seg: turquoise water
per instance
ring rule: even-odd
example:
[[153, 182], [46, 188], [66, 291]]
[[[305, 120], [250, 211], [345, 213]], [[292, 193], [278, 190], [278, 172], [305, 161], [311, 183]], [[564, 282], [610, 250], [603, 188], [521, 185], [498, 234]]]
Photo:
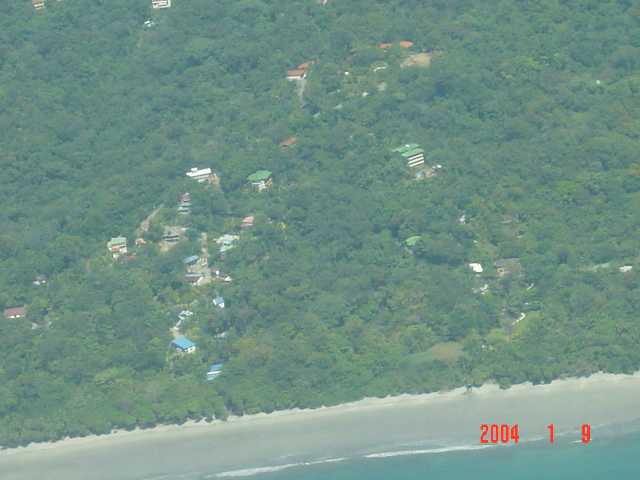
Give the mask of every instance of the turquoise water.
[[384, 458], [370, 458], [288, 468], [284, 471], [262, 474], [250, 477], [263, 480], [416, 480], [443, 479], [459, 480], [520, 479], [568, 480], [577, 479], [640, 479], [640, 434], [636, 433], [631, 435], [615, 436], [593, 440], [591, 444], [572, 443], [567, 439], [558, 440], [554, 446], [542, 441], [510, 447], [501, 447], [482, 450], [408, 455]]

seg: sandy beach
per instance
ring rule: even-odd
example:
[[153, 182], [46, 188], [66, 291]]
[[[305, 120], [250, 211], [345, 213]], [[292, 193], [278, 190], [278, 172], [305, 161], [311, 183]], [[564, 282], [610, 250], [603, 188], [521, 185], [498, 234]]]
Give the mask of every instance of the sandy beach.
[[640, 372], [632, 375], [597, 374], [589, 377], [560, 380], [544, 385], [521, 384], [503, 391], [495, 385], [486, 385], [467, 394], [463, 388], [447, 392], [421, 395], [409, 395], [363, 400], [351, 403], [311, 410], [293, 410], [231, 418], [226, 422], [192, 422], [179, 426], [162, 426], [151, 429], [72, 439], [0, 451], [0, 477], [4, 480], [22, 480], [41, 479], [46, 471], [46, 480], [78, 480], [90, 478], [97, 480], [153, 480], [180, 478], [215, 478], [225, 472], [331, 459], [354, 458], [422, 448], [478, 448], [481, 423], [519, 423], [521, 441], [530, 441], [545, 437], [548, 423], [555, 423], [559, 435], [573, 436], [582, 423], [591, 423], [596, 436], [599, 427], [606, 425], [623, 425], [640, 418]]

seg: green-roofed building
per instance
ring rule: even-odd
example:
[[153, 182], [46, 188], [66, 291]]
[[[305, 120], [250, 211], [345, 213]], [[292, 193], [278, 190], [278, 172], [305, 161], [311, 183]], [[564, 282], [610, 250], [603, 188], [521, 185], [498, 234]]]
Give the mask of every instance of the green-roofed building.
[[403, 157], [408, 158], [416, 156], [422, 154], [424, 154], [424, 150], [420, 148], [415, 148], [406, 151], [401, 154]]
[[253, 188], [259, 191], [264, 190], [272, 185], [272, 172], [265, 170], [260, 170], [248, 176], [247, 179]]
[[403, 154], [407, 151], [415, 149], [420, 147], [420, 145], [418, 144], [412, 143], [410, 144], [406, 144], [398, 147], [392, 150], [392, 152]]
[[407, 238], [405, 242], [407, 246], [412, 247], [414, 247], [418, 242], [421, 238], [421, 236], [412, 236], [408, 238]]

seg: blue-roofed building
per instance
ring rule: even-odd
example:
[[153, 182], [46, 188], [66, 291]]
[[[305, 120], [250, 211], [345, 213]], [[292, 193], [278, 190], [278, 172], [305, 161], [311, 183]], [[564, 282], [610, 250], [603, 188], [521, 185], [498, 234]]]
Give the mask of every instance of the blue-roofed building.
[[223, 364], [219, 363], [210, 366], [206, 375], [207, 381], [210, 381], [216, 378], [221, 375], [222, 371]]
[[194, 342], [185, 337], [181, 336], [182, 337], [176, 337], [170, 344], [178, 351], [182, 353], [192, 353], [196, 351], [196, 346]]
[[186, 257], [183, 261], [184, 264], [187, 265], [194, 265], [199, 259], [200, 258], [196, 255], [191, 255], [193, 256]]

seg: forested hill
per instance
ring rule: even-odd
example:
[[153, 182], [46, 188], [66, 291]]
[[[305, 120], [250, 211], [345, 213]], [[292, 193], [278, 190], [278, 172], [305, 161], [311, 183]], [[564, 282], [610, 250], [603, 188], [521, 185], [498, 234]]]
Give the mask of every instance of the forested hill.
[[[26, 306], [24, 318], [0, 318], [0, 445], [5, 446], [198, 418], [336, 403], [366, 396], [429, 391], [494, 380], [503, 385], [599, 371], [629, 372], [640, 368], [638, 229], [640, 225], [640, 3], [635, 0], [328, 0], [173, 0], [171, 8], [151, 9], [151, 0], [47, 0], [42, 10], [22, 0], [0, 3], [0, 310]], [[204, 267], [231, 277], [192, 287], [185, 278], [185, 256], [203, 256]], [[192, 167], [213, 168], [220, 186], [199, 184], [184, 174]], [[424, 150], [424, 165], [414, 169], [396, 148], [408, 144]], [[197, 352], [179, 355], [168, 345], [177, 332], [196, 342]], [[271, 171], [272, 185], [259, 193], [246, 182], [250, 173]], [[127, 236], [129, 253], [117, 259], [105, 248], [110, 238]], [[224, 234], [240, 236], [222, 257], [216, 239]], [[205, 377], [211, 363], [223, 363], [222, 374], [210, 382]], [[175, 245], [161, 240], [171, 225], [181, 232]], [[287, 81], [287, 71], [301, 65], [306, 79]], [[175, 211], [184, 191], [192, 195], [182, 215]], [[194, 312], [172, 332], [180, 311]], [[148, 231], [138, 225], [155, 210]], [[240, 226], [246, 216], [254, 216], [254, 226]], [[224, 295], [224, 310], [210, 301]]]

